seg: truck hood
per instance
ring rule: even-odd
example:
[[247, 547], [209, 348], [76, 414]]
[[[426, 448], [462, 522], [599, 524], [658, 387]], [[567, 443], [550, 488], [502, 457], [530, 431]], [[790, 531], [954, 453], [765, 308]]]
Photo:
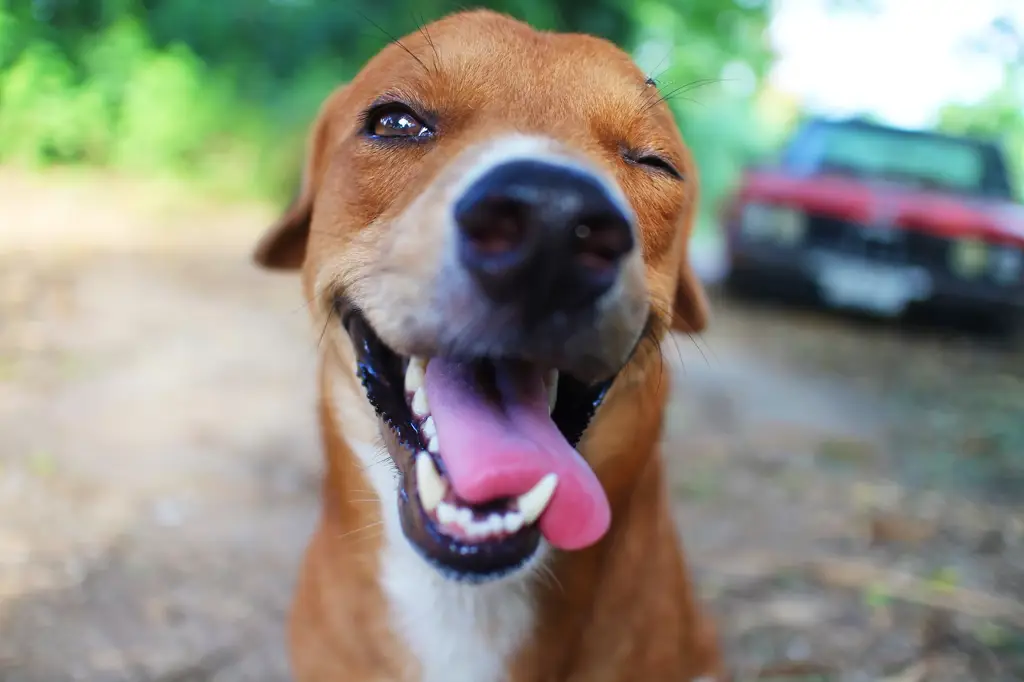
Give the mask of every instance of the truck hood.
[[746, 172], [739, 194], [741, 202], [760, 201], [786, 204], [809, 212], [866, 224], [886, 224], [950, 238], [978, 238], [991, 242], [1024, 246], [1024, 206], [1011, 202], [921, 190], [890, 182], [866, 180], [833, 175], [797, 176], [778, 171], [759, 170]]

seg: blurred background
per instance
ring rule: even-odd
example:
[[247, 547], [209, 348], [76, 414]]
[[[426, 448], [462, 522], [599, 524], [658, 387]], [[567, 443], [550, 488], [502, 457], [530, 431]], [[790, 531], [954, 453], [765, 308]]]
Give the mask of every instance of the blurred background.
[[[672, 339], [666, 346], [678, 375], [665, 439], [678, 520], [708, 608], [721, 620], [723, 644], [742, 679], [891, 680], [1024, 680], [1024, 352], [1019, 336], [1024, 281], [1024, 5], [1015, 0], [498, 0], [480, 3], [548, 28], [602, 34], [630, 51], [667, 97], [700, 167], [703, 197], [691, 257], [711, 292], [715, 316], [706, 334]], [[0, 681], [285, 681], [282, 628], [297, 560], [316, 515], [319, 462], [313, 407], [314, 344], [296, 279], [255, 271], [248, 250], [296, 188], [306, 129], [323, 97], [389, 41], [457, 7], [445, 0], [0, 0]]]

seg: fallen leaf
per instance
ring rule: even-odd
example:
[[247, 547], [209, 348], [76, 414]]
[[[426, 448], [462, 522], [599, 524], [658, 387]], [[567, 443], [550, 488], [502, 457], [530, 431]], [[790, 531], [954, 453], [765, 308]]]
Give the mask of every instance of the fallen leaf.
[[928, 580], [928, 585], [935, 591], [948, 593], [956, 590], [960, 582], [956, 569], [949, 567], [944, 567], [936, 570]]
[[869, 520], [869, 538], [872, 546], [887, 545], [905, 545], [917, 547], [931, 539], [936, 535], [938, 528], [936, 523], [897, 514], [876, 514]]
[[50, 453], [43, 451], [38, 451], [29, 456], [28, 461], [28, 468], [31, 473], [40, 477], [48, 477], [53, 475], [56, 470], [56, 463], [54, 457]]

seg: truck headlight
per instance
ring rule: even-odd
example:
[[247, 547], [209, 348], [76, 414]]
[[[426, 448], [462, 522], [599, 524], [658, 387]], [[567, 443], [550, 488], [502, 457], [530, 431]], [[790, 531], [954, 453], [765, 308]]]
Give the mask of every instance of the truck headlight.
[[988, 268], [989, 249], [986, 243], [980, 240], [972, 239], [958, 239], [953, 242], [949, 252], [950, 266], [954, 273], [965, 278], [972, 278], [980, 276]]
[[787, 245], [794, 245], [803, 240], [806, 229], [806, 216], [803, 212], [784, 206], [760, 203], [749, 203], [744, 206], [741, 216], [741, 229], [744, 235], [752, 239], [774, 241]]
[[1010, 247], [998, 247], [993, 249], [990, 255], [990, 270], [993, 278], [999, 282], [1009, 284], [1019, 280], [1024, 266], [1024, 255], [1021, 250]]

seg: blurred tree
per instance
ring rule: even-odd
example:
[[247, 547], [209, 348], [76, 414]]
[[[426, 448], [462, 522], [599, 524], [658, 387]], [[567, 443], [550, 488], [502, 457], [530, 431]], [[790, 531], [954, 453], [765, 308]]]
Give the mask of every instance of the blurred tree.
[[1018, 27], [1010, 17], [1001, 17], [993, 21], [988, 31], [971, 42], [970, 46], [974, 51], [995, 57], [1003, 63], [1003, 77], [1001, 86], [979, 102], [968, 104], [952, 104], [943, 108], [939, 117], [939, 128], [955, 134], [963, 134], [999, 140], [1007, 153], [1012, 167], [1018, 198], [1024, 197], [1024, 28]]
[[[348, 78], [387, 42], [463, 5], [455, 0], [0, 0], [0, 159], [25, 159], [36, 163], [77, 162], [120, 165], [150, 171], [208, 172], [279, 194], [287, 192], [297, 172], [305, 127], [329, 89]], [[486, 0], [476, 3], [523, 19], [540, 28], [585, 32], [605, 37], [635, 52], [675, 110], [702, 168], [706, 167], [705, 196], [721, 193], [744, 160], [756, 151], [757, 133], [751, 103], [771, 58], [763, 34], [769, 11], [765, 0]]]

